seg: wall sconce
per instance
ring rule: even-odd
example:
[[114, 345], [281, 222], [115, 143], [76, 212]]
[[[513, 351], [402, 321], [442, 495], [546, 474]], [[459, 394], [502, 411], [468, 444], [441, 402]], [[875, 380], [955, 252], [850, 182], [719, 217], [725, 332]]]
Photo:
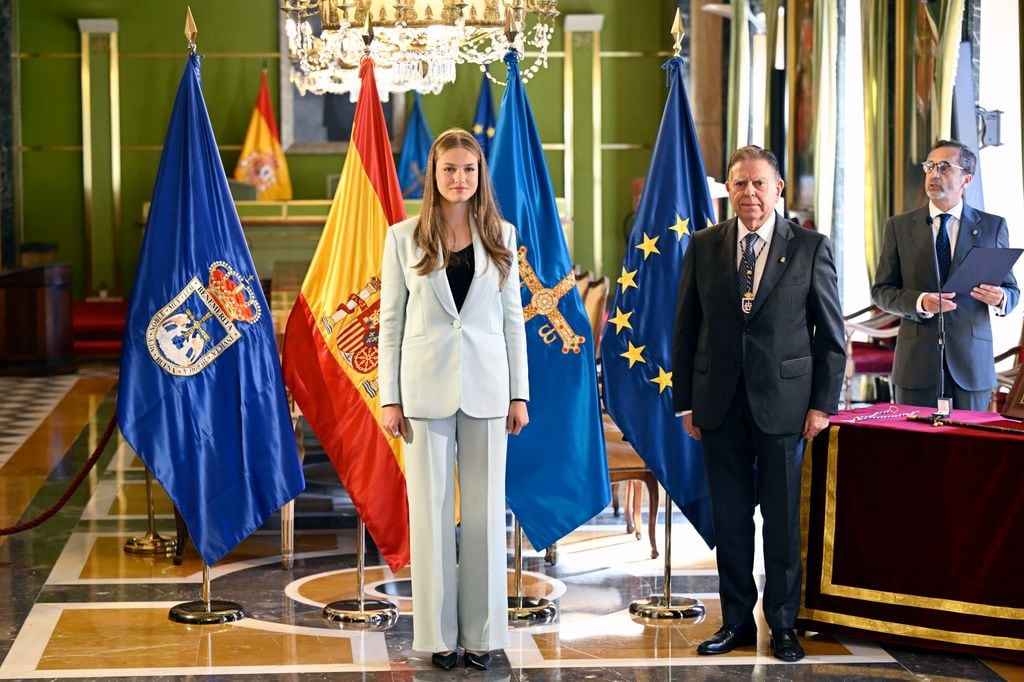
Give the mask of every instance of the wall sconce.
[[1001, 145], [1001, 110], [994, 110], [990, 111], [978, 106], [977, 111], [980, 146], [982, 148]]

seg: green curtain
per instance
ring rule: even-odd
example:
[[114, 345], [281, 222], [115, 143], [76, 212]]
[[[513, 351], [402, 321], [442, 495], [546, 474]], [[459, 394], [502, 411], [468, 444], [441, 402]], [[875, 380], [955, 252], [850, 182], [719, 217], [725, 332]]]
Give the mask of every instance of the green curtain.
[[813, 65], [815, 86], [814, 121], [814, 216], [817, 230], [832, 238], [836, 169], [837, 100], [838, 34], [838, 11], [837, 2], [815, 2], [814, 13], [815, 36]]
[[727, 156], [739, 147], [749, 144], [751, 71], [750, 36], [750, 13], [748, 0], [738, 0], [731, 5], [733, 14], [730, 29], [730, 70], [727, 109]]
[[[767, 147], [771, 147], [771, 143], [773, 127], [777, 122], [772, 119], [773, 112], [772, 105], [773, 93], [772, 86], [775, 61], [776, 45], [779, 39], [780, 28], [778, 19], [779, 9], [782, 4], [782, 0], [766, 0], [764, 9], [766, 17], [766, 66], [764, 75], [765, 83], [765, 99], [763, 106], [765, 111], [764, 128], [764, 138]], [[775, 150], [780, 156], [784, 150]], [[782, 29], [784, 34], [784, 25]]]
[[949, 138], [952, 128], [952, 107], [953, 91], [962, 31], [963, 14], [965, 9], [965, 0], [951, 0], [940, 4], [938, 28], [938, 41], [936, 77], [937, 102], [939, 106], [935, 107], [938, 119], [935, 130], [938, 137]]
[[866, 265], [870, 283], [873, 281], [890, 204], [891, 188], [888, 156], [886, 152], [889, 143], [890, 105], [887, 93], [889, 78], [886, 42], [889, 23], [888, 0], [862, 0], [862, 28], [865, 135], [864, 190], [864, 236]]

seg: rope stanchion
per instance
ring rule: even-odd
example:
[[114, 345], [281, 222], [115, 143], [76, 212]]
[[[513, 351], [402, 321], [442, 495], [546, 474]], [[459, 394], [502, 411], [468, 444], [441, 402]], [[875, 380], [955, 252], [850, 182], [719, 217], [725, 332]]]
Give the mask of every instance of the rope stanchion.
[[65, 492], [51, 507], [36, 517], [24, 523], [0, 529], [0, 536], [10, 535], [34, 528], [49, 519], [60, 510], [75, 493], [90, 471], [95, 465], [102, 454], [117, 424], [116, 413], [112, 414], [104, 432], [96, 448]]

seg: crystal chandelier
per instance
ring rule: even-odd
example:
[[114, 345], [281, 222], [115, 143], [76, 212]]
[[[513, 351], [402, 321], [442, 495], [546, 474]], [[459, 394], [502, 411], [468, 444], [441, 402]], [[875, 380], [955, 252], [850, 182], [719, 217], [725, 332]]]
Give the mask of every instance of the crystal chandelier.
[[412, 90], [433, 95], [455, 80], [457, 64], [474, 63], [486, 72], [486, 65], [501, 60], [510, 47], [525, 55], [527, 48], [536, 53], [533, 63], [521, 72], [524, 83], [545, 66], [557, 10], [557, 0], [282, 0], [292, 70], [291, 79], [301, 93], [350, 93], [354, 100], [359, 91], [358, 64], [365, 54], [374, 59], [378, 87], [383, 98], [388, 93]]

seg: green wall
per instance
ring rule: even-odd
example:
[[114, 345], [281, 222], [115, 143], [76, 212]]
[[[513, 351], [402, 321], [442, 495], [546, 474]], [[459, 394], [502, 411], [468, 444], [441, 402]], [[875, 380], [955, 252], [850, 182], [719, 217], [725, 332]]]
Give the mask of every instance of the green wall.
[[[20, 147], [19, 222], [20, 242], [49, 241], [58, 243], [57, 260], [74, 264], [76, 298], [86, 296], [85, 280], [80, 37], [77, 22], [79, 18], [112, 18], [118, 21], [121, 109], [122, 215], [120, 237], [122, 294], [130, 290], [141, 239], [141, 207], [150, 198], [168, 117], [186, 57], [183, 29], [186, 6], [190, 6], [199, 30], [197, 42], [203, 61], [204, 94], [225, 166], [234, 167], [256, 95], [260, 68], [268, 62], [272, 100], [278, 103], [278, 24], [281, 16], [277, 0], [17, 0], [14, 13]], [[610, 54], [602, 57], [603, 142], [636, 145], [640, 148], [603, 150], [603, 271], [615, 275], [623, 252], [622, 220], [631, 209], [630, 179], [645, 174], [667, 90], [658, 52], [669, 49], [674, 0], [561, 0], [560, 13], [599, 13], [605, 15], [600, 51]], [[576, 126], [571, 132], [576, 147], [574, 260], [587, 268], [594, 267], [592, 191], [591, 65], [592, 45], [578, 36], [574, 49]], [[470, 126], [481, 81], [478, 67], [460, 65], [458, 80], [439, 95], [424, 97], [424, 113], [434, 133], [455, 125]], [[549, 69], [541, 72], [526, 86], [544, 144], [562, 143], [563, 58], [551, 57]], [[339, 154], [287, 154], [296, 199], [323, 199], [326, 175], [339, 172], [344, 158]], [[548, 159], [556, 194], [564, 194], [563, 151], [549, 150]], [[560, 19], [552, 50], [563, 50]], [[491, 66], [495, 77], [504, 78], [504, 64]], [[497, 106], [504, 91], [498, 86], [492, 90]]]

